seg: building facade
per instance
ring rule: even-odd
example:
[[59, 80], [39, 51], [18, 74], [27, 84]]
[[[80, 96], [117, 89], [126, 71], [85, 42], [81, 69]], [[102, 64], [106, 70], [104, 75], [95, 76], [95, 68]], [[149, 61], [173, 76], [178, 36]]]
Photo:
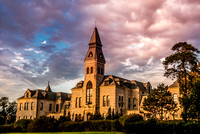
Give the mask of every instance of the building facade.
[[88, 51], [85, 58], [85, 76], [84, 80], [77, 83], [75, 87], [71, 89], [71, 94], [66, 93], [62, 93], [52, 92], [49, 85], [47, 86], [46, 90], [27, 90], [24, 95], [18, 99], [17, 120], [23, 118], [32, 119], [43, 115], [58, 118], [61, 116], [66, 115], [66, 113], [70, 113], [72, 120], [75, 120], [75, 118], [80, 117], [87, 121], [91, 114], [98, 112], [105, 117], [107, 113], [109, 108], [119, 113], [122, 108], [123, 113], [125, 114], [140, 113], [140, 109], [143, 101], [146, 96], [151, 92], [152, 88], [150, 82], [143, 83], [135, 80], [130, 80], [122, 78], [117, 76], [111, 75], [105, 75], [105, 67], [106, 61], [103, 52], [102, 48], [102, 44], [100, 38], [97, 28], [95, 27], [90, 40], [89, 45]]

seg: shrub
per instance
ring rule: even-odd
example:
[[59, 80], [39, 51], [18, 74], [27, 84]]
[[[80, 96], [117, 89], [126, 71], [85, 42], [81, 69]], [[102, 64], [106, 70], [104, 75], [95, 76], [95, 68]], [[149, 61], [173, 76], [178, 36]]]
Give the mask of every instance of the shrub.
[[128, 115], [127, 118], [126, 116], [122, 122], [122, 124], [123, 126], [128, 123], [139, 122], [139, 121], [143, 121], [143, 117], [141, 115], [137, 114], [130, 114], [132, 115]]
[[21, 128], [21, 131], [25, 132], [27, 130], [28, 124], [33, 120], [24, 119], [20, 119], [22, 120], [18, 120], [18, 121], [14, 123], [14, 127], [17, 128]]
[[36, 118], [30, 123], [28, 125], [27, 131], [30, 132], [52, 132], [56, 131], [56, 127], [57, 123], [55, 119], [43, 116], [44, 117]]
[[59, 124], [63, 122], [70, 121], [71, 121], [70, 116], [60, 116], [60, 119], [59, 117], [58, 122]]
[[80, 122], [64, 122], [60, 124], [58, 128], [59, 131], [64, 132], [81, 132], [82, 130], [81, 124], [83, 123]]
[[6, 121], [6, 119], [2, 116], [0, 114], [0, 125], [4, 125]]

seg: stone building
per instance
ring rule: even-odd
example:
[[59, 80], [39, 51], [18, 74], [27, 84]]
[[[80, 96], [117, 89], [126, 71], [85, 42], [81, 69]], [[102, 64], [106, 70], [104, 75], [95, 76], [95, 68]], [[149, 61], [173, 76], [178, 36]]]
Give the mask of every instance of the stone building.
[[173, 116], [172, 113], [168, 113], [165, 115], [165, 119], [170, 120], [174, 120], [172, 119], [178, 120], [182, 119], [181, 114], [183, 112], [183, 108], [182, 108], [180, 103], [179, 101], [179, 97], [181, 97], [179, 90], [179, 85], [177, 81], [176, 80], [173, 84], [168, 87], [168, 89], [171, 93], [173, 97], [174, 101], [177, 105], [177, 111], [173, 113]]
[[71, 94], [59, 92], [52, 92], [50, 87], [49, 82], [45, 90], [38, 89], [34, 90], [27, 89], [27, 90], [22, 97], [18, 98], [16, 118], [16, 120], [23, 119], [33, 119], [37, 117], [43, 116], [47, 116], [55, 118], [59, 118], [61, 116], [68, 114], [70, 107]]
[[[70, 106], [68, 110], [70, 114], [73, 121], [76, 117], [80, 117], [87, 120], [92, 113], [93, 115], [96, 111], [105, 117], [108, 111], [109, 107], [116, 112], [120, 112], [120, 109], [122, 109], [124, 114], [140, 113], [140, 107], [145, 97], [149, 94], [152, 89], [150, 82], [144, 83], [134, 80], [130, 80], [122, 78], [117, 76], [111, 75], [105, 75], [105, 65], [106, 61], [103, 52], [102, 48], [102, 44], [100, 38], [97, 28], [95, 27], [89, 43], [89, 48], [85, 58], [85, 76], [84, 80], [77, 83], [75, 87], [71, 89], [71, 95], [66, 93], [60, 93], [52, 92], [49, 85], [47, 86], [46, 90], [36, 90], [32, 91], [28, 89], [25, 93], [24, 96], [18, 99], [17, 119], [26, 118], [33, 118], [44, 115], [49, 116], [53, 116], [57, 118], [67, 112], [65, 107]], [[43, 106], [43, 110], [41, 110], [41, 105]], [[27, 111], [26, 107], [30, 107]], [[34, 107], [32, 111], [30, 110]]]

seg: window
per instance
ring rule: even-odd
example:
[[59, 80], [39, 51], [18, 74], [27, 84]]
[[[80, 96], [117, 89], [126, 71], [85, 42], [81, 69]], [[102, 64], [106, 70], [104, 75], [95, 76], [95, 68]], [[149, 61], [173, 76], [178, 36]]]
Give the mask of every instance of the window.
[[89, 67], [87, 67], [87, 74], [89, 74]]
[[92, 83], [90, 80], [87, 84], [86, 89], [86, 103], [88, 104], [92, 104]]
[[91, 67], [91, 72], [90, 72], [92, 75], [93, 71], [93, 67]]
[[34, 102], [32, 102], [31, 105], [31, 110], [35, 109], [34, 108]]
[[27, 101], [27, 105], [26, 103], [27, 107], [26, 110], [28, 110], [29, 106], [28, 107], [29, 103]]
[[22, 108], [22, 103], [20, 103], [20, 107], [19, 109], [21, 112]]
[[173, 98], [175, 103], [178, 103], [178, 98], [177, 94], [173, 94]]
[[77, 96], [75, 104], [75, 108], [79, 107], [78, 106], [78, 98]]
[[93, 57], [93, 53], [91, 51], [88, 56], [89, 57]]
[[105, 107], [106, 99], [104, 95], [103, 98], [103, 107]]
[[43, 102], [41, 102], [40, 105], [40, 110], [43, 110]]
[[27, 93], [26, 96], [27, 99], [29, 97], [29, 93]]
[[100, 67], [98, 67], [98, 74], [100, 74]]
[[110, 106], [110, 96], [108, 94], [107, 99], [107, 106]]
[[131, 107], [131, 100], [132, 99], [128, 98], [128, 109], [132, 108]]
[[49, 104], [49, 111], [52, 111], [52, 104]]
[[102, 67], [101, 70], [101, 75], [103, 75], [103, 71], [104, 72]]
[[121, 96], [119, 96], [119, 107], [121, 107]]
[[136, 108], [136, 104], [137, 104], [136, 98], [133, 98], [133, 108]]
[[59, 104], [56, 104], [56, 112], [60, 111], [59, 110]]
[[100, 53], [99, 56], [101, 58], [104, 56]]
[[26, 102], [24, 105], [24, 110], [26, 110]]
[[79, 108], [81, 108], [81, 96], [79, 99]]
[[119, 96], [119, 107], [123, 107], [123, 96]]

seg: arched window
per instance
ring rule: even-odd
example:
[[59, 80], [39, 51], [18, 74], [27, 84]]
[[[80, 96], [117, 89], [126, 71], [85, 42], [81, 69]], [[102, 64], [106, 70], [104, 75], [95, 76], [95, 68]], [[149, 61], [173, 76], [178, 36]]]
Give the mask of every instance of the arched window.
[[105, 107], [106, 103], [106, 98], [107, 97], [103, 96], [103, 107]]
[[59, 104], [56, 104], [56, 112], [60, 111], [59, 110]]
[[27, 93], [26, 96], [27, 99], [29, 97], [29, 93]]
[[178, 103], [178, 97], [176, 93], [174, 95], [173, 93], [173, 98], [175, 103]]
[[91, 67], [91, 72], [90, 72], [92, 75], [93, 71], [93, 67]]
[[90, 80], [87, 84], [86, 89], [86, 103], [88, 104], [92, 104], [92, 83]]
[[43, 102], [41, 102], [40, 106], [40, 110], [43, 110]]
[[26, 110], [26, 102], [24, 105], [24, 110]]
[[131, 105], [131, 98], [128, 98], [128, 109], [130, 109]]
[[86, 72], [87, 70], [87, 74], [89, 74], [89, 68], [88, 66]]
[[101, 75], [103, 75], [104, 71], [102, 67], [101, 70]]
[[79, 108], [81, 108], [81, 96], [79, 99]]
[[93, 53], [91, 51], [88, 56], [89, 57], [93, 57]]
[[78, 98], [77, 96], [75, 104], [75, 108], [79, 107], [78, 106]]
[[22, 103], [20, 103], [20, 108], [19, 108], [21, 112], [22, 108]]
[[136, 98], [133, 98], [133, 108], [136, 108], [137, 104]]
[[32, 102], [31, 105], [31, 110], [35, 109], [34, 108], [34, 102]]
[[28, 111], [29, 105], [28, 101], [26, 105], [27, 105], [26, 111], [27, 109]]
[[49, 111], [52, 111], [52, 104], [49, 104]]
[[108, 94], [107, 99], [107, 106], [110, 106], [110, 96]]

